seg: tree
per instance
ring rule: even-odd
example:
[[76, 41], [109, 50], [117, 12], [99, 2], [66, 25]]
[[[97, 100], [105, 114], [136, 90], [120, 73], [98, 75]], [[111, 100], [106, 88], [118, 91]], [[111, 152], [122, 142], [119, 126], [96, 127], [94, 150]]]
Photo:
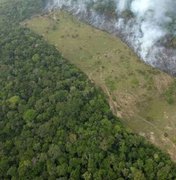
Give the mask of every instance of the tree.
[[30, 122], [34, 120], [37, 114], [35, 110], [33, 109], [29, 109], [24, 113], [23, 118], [26, 122]]

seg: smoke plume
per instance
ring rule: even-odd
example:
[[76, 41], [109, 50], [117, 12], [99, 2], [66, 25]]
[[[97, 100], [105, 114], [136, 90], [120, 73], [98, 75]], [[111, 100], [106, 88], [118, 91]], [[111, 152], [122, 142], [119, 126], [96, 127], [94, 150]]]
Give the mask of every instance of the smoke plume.
[[73, 13], [82, 19], [86, 20], [86, 21], [94, 26], [107, 31], [115, 34], [121, 36], [123, 40], [127, 42], [129, 46], [133, 48], [136, 53], [147, 63], [151, 65], [159, 68], [172, 74], [176, 74], [176, 9], [176, 1], [170, 0], [53, 0], [48, 4], [48, 8], [56, 8], [65, 9]]

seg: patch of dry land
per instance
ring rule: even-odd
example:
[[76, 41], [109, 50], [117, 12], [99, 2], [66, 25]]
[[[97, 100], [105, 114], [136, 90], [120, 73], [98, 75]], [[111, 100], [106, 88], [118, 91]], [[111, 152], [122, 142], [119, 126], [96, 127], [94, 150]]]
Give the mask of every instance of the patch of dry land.
[[176, 80], [168, 75], [143, 63], [133, 52], [131, 49], [118, 38], [107, 33], [96, 29], [78, 20], [67, 12], [60, 11], [56, 11], [42, 16], [36, 16], [29, 20], [24, 21], [22, 25], [31, 29], [35, 32], [43, 36], [49, 43], [54, 45], [70, 63], [74, 64], [84, 72], [95, 85], [100, 87], [108, 97], [110, 106], [114, 114], [121, 118], [123, 123], [131, 130], [145, 137], [153, 143], [169, 153], [174, 160], [176, 160]]

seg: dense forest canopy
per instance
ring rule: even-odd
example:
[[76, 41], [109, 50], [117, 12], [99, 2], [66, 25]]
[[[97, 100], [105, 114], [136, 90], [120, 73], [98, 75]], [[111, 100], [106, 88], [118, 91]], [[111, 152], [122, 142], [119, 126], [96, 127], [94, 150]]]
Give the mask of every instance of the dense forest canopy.
[[172, 162], [168, 156], [147, 142], [141, 137], [128, 132], [121, 124], [119, 119], [113, 116], [103, 94], [90, 83], [86, 76], [75, 67], [67, 62], [53, 46], [49, 45], [39, 36], [35, 34], [28, 29], [22, 27], [18, 24], [23, 19], [28, 18], [42, 9], [44, 1], [24, 0], [7, 1], [4, 3], [0, 4], [0, 130], [0, 179], [55, 179], [59, 178], [64, 179], [136, 179], [154, 179], [163, 180], [176, 178], [176, 165]]

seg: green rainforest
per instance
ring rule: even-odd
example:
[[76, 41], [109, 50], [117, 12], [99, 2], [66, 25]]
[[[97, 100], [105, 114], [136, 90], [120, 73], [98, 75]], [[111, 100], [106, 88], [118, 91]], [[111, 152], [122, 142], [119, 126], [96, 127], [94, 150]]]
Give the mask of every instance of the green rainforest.
[[50, 45], [40, 36], [28, 29], [20, 25], [21, 22], [37, 13], [41, 13], [45, 2], [41, 0], [0, 0], [0, 179], [4, 180], [8, 179], [17, 180], [40, 180], [44, 179], [55, 180], [53, 179], [64, 180], [68, 179], [75, 180], [79, 179], [92, 180], [123, 180], [127, 179], [142, 180], [146, 179], [171, 180], [176, 179], [176, 165], [171, 161], [170, 157], [138, 135], [132, 133], [122, 125], [121, 120], [113, 115], [107, 102], [107, 98], [100, 89], [95, 87], [90, 81], [85, 74], [73, 65], [72, 65], [58, 52], [54, 46]]

